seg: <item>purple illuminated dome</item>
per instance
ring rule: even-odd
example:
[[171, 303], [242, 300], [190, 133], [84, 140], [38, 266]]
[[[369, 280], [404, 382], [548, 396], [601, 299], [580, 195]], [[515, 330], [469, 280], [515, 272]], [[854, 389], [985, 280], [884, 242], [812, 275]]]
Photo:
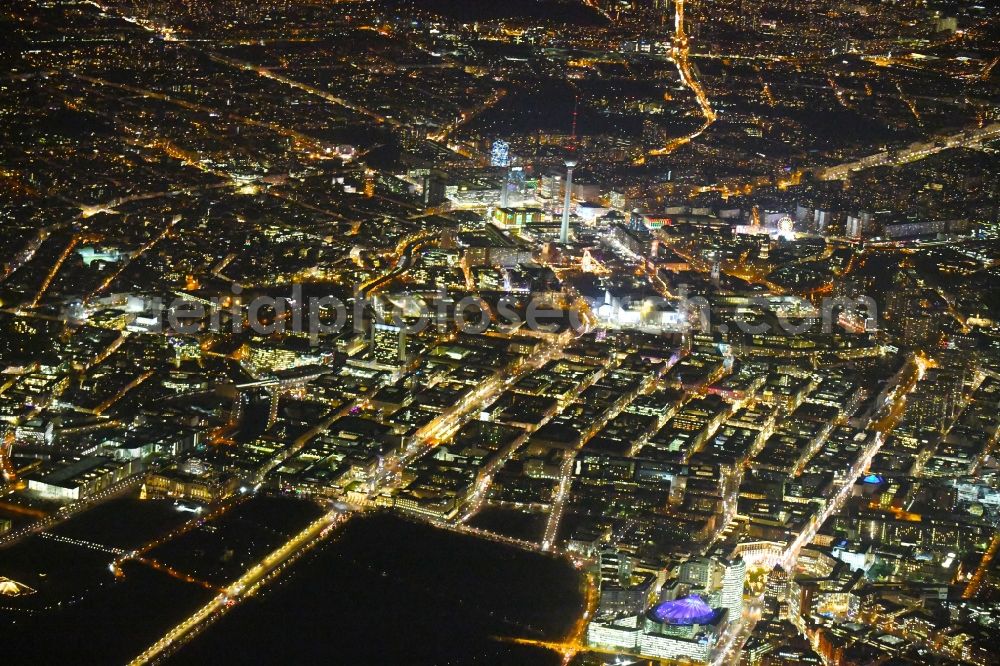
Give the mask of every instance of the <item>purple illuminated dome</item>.
[[691, 595], [676, 600], [666, 601], [655, 606], [648, 611], [647, 615], [649, 619], [662, 624], [681, 625], [708, 624], [716, 617], [717, 611], [712, 609], [699, 595]]

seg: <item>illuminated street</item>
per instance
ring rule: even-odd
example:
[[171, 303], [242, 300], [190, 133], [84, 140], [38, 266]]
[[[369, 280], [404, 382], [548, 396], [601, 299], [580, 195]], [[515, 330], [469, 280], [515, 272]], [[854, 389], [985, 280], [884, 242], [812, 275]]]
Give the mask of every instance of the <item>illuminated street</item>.
[[8, 65], [0, 81], [4, 132], [0, 182], [0, 632], [10, 664], [428, 664], [775, 666], [994, 664], [1000, 630], [1000, 62], [994, 5], [970, 0], [862, 3], [839, 0], [509, 0], [8, 0], [0, 12]]

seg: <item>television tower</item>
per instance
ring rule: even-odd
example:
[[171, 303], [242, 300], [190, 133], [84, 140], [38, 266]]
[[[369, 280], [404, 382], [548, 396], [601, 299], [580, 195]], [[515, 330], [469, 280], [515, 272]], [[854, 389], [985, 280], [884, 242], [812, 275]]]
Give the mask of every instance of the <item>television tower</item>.
[[574, 105], [570, 146], [568, 148], [569, 153], [565, 159], [566, 173], [564, 203], [562, 213], [562, 220], [560, 234], [560, 243], [567, 246], [569, 242], [569, 228], [572, 187], [573, 170], [577, 165], [577, 151], [576, 130], [578, 106], [578, 97]]

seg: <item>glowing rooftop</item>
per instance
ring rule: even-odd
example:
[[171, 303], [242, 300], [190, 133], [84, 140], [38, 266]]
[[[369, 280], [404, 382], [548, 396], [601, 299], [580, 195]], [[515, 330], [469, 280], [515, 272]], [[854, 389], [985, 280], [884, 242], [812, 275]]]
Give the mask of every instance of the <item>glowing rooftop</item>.
[[717, 611], [713, 609], [698, 595], [691, 595], [676, 600], [666, 601], [659, 604], [650, 609], [647, 614], [648, 618], [659, 623], [677, 625], [708, 624], [716, 617]]

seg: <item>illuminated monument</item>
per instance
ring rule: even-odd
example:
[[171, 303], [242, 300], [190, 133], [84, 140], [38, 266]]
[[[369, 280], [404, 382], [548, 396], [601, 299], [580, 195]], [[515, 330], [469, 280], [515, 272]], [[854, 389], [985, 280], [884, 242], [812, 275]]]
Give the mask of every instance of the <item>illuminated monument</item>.
[[570, 143], [568, 147], [569, 154], [566, 158], [564, 163], [567, 169], [566, 174], [564, 199], [562, 213], [562, 219], [560, 233], [560, 243], [566, 246], [569, 242], [569, 232], [570, 212], [573, 182], [573, 170], [578, 165], [577, 156], [577, 142], [576, 137], [578, 106], [575, 102], [573, 113]]
[[573, 158], [569, 158], [564, 162], [567, 169], [566, 176], [565, 189], [560, 236], [560, 242], [564, 245], [568, 244], [569, 240], [569, 233], [570, 211], [572, 190], [573, 174], [573, 169], [577, 166], [577, 161]]

